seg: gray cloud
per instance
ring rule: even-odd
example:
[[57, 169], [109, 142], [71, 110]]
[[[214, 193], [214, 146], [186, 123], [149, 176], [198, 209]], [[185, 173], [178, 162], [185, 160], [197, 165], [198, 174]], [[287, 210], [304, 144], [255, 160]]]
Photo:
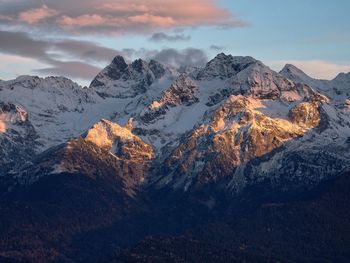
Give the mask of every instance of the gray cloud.
[[164, 49], [160, 51], [157, 51], [149, 52], [149, 57], [154, 59], [162, 63], [176, 67], [187, 66], [197, 66], [205, 64], [208, 60], [206, 53], [202, 50], [194, 48], [188, 48], [180, 51], [175, 49], [169, 48], [168, 49]]
[[87, 61], [98, 62], [104, 62], [108, 61], [112, 58], [118, 54], [122, 54], [123, 52], [112, 49], [100, 46], [92, 42], [87, 41], [65, 40], [63, 41], [56, 41], [51, 43], [51, 48], [59, 52], [63, 52], [67, 55]]
[[96, 76], [101, 69], [102, 68], [98, 67], [81, 62], [77, 61], [72, 61], [66, 62], [56, 61], [52, 63], [54, 65], [51, 67], [34, 70], [34, 72], [51, 75], [57, 75], [72, 78], [76, 78], [86, 80], [90, 80], [95, 76]]
[[[44, 69], [34, 70], [37, 72], [48, 74], [55, 74], [62, 75], [74, 78], [91, 79], [97, 74], [100, 68], [94, 64], [101, 62], [109, 62], [112, 58], [118, 54], [123, 54], [123, 52], [100, 46], [92, 42], [71, 40], [43, 40], [30, 38], [26, 33], [20, 32], [14, 32], [0, 31], [0, 52], [7, 54], [20, 56], [34, 59], [49, 65], [49, 67]], [[68, 57], [71, 61], [66, 61]]]
[[144, 59], [154, 59], [164, 64], [176, 67], [187, 66], [195, 66], [205, 64], [208, 59], [206, 53], [202, 50], [194, 48], [190, 48], [179, 50], [168, 48], [161, 50], [154, 50], [142, 49], [138, 50], [132, 49], [128, 49], [116, 50], [100, 46], [92, 42], [66, 39], [62, 40], [49, 40], [35, 39], [22, 32], [14, 32], [0, 31], [0, 53], [25, 57], [34, 59], [48, 65], [47, 68], [33, 70], [42, 74], [48, 74], [61, 75], [72, 78], [76, 78], [90, 80], [101, 70], [102, 66], [109, 63], [116, 55], [121, 55], [130, 60], [140, 57]]
[[225, 49], [225, 47], [216, 45], [211, 45], [209, 48], [212, 50], [217, 51], [221, 51]]
[[13, 55], [19, 55], [25, 57], [33, 58], [39, 60], [47, 62], [47, 60], [50, 60], [46, 52], [49, 49], [50, 45], [47, 41], [37, 40], [32, 39], [27, 36], [27, 34], [20, 32], [14, 32], [0, 31], [0, 52]]
[[187, 35], [181, 34], [170, 35], [162, 32], [158, 32], [160, 33], [154, 33], [150, 38], [151, 41], [155, 42], [170, 41], [168, 42], [183, 41], [188, 41], [192, 38], [191, 37]]

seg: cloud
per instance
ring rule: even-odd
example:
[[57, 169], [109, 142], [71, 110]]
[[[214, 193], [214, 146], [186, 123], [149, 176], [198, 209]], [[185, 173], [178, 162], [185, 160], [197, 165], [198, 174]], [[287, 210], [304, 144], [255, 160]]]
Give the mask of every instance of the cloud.
[[148, 52], [147, 57], [154, 59], [164, 64], [169, 65], [174, 67], [189, 66], [197, 66], [205, 64], [208, 60], [206, 53], [202, 50], [194, 48], [189, 48], [181, 50], [171, 49], [173, 48], [164, 49], [159, 51], [154, 51]]
[[121, 54], [124, 52], [101, 46], [93, 42], [76, 40], [65, 39], [59, 40], [61, 39], [36, 39], [29, 37], [25, 32], [16, 32], [0, 31], [0, 52], [8, 54], [18, 55], [51, 63], [53, 55], [61, 58], [65, 57], [65, 58], [69, 57], [89, 62], [104, 62], [108, 61], [117, 54]]
[[215, 45], [211, 45], [209, 48], [214, 51], [221, 51], [226, 47]]
[[63, 40], [59, 41], [50, 42], [51, 46], [50, 50], [53, 51], [64, 53], [65, 57], [77, 58], [82, 60], [86, 62], [107, 62], [111, 60], [114, 56], [118, 55], [125, 55], [123, 51], [121, 51], [101, 46], [100, 46], [95, 43], [87, 41], [67, 40]]
[[2, 63], [0, 63], [0, 79], [6, 80], [14, 78], [20, 75], [22, 75], [29, 71], [28, 70], [28, 69], [44, 67], [46, 65], [39, 62], [34, 59], [29, 58], [25, 58], [21, 56], [9, 55], [0, 54], [0, 61], [2, 61]]
[[28, 37], [27, 34], [19, 32], [14, 32], [0, 31], [0, 52], [6, 54], [17, 55], [29, 58], [33, 58], [39, 60], [46, 60], [48, 57], [45, 51], [49, 49], [49, 43], [45, 41], [39, 40], [35, 40]]
[[26, 58], [36, 62], [34, 66], [28, 67], [26, 74], [30, 70], [44, 74], [56, 74], [79, 78], [91, 79], [97, 70], [108, 63], [116, 55], [123, 55], [128, 60], [140, 57], [148, 59], [154, 58], [166, 64], [175, 66], [203, 64], [207, 59], [206, 55], [202, 50], [191, 48], [182, 50], [170, 49], [157, 50], [139, 49], [115, 49], [104, 47], [91, 41], [73, 40], [68, 37], [74, 35], [76, 39], [82, 36], [92, 37], [90, 35], [117, 36], [128, 34], [150, 36], [150, 41], [159, 42], [189, 41], [191, 37], [182, 33], [185, 27], [193, 28], [200, 27], [228, 27], [232, 28], [246, 26], [245, 22], [241, 20], [234, 14], [219, 5], [219, 0], [117, 0], [59, 0], [25, 0], [0, 0], [0, 53], [9, 56], [14, 56]]
[[0, 53], [16, 56], [20, 56], [24, 58], [30, 58], [40, 62], [43, 64], [49, 65], [49, 67], [33, 71], [42, 73], [64, 75], [74, 78], [85, 79], [92, 79], [101, 67], [96, 65], [102, 63], [108, 63], [116, 54], [122, 54], [124, 52], [100, 46], [92, 42], [86, 41], [68, 40], [50, 40], [34, 39], [30, 37], [25, 33], [21, 32], [14, 32], [0, 31]]
[[150, 37], [150, 41], [157, 42], [167, 41], [171, 42], [182, 41], [188, 41], [192, 38], [191, 37], [187, 35], [181, 34], [170, 35], [162, 32], [158, 32], [160, 33], [155, 33]]
[[71, 61], [65, 62], [59, 61], [56, 61], [52, 62], [53, 66], [51, 67], [34, 70], [34, 72], [37, 72], [43, 74], [53, 75], [57, 75], [72, 78], [76, 78], [84, 80], [90, 80], [95, 76], [96, 76], [101, 69], [101, 68], [78, 61]]
[[31, 25], [32, 24], [36, 24], [40, 22], [46, 18], [52, 17], [57, 15], [59, 13], [58, 12], [54, 10], [49, 8], [45, 5], [40, 6], [42, 7], [30, 9], [19, 13], [18, 18], [18, 20], [26, 23]]
[[14, 20], [11, 16], [3, 15], [0, 14], [0, 21], [13, 21]]
[[144, 33], [155, 32], [165, 29], [205, 26], [226, 27], [232, 28], [245, 26], [246, 23], [227, 10], [219, 6], [218, 1], [214, 0], [151, 0], [147, 1], [135, 0], [78, 0], [74, 1], [68, 0], [46, 0], [44, 4], [37, 4], [41, 1], [27, 0], [24, 2], [20, 0], [1, 1], [2, 7], [0, 13], [0, 24], [32, 27], [55, 28], [55, 30], [70, 31], [77, 33], [107, 34], [114, 33]]
[[[7, 59], [3, 60], [8, 64], [11, 60], [21, 65], [20, 57], [29, 64], [34, 73], [60, 75], [76, 79], [90, 80], [106, 65], [117, 55], [121, 55], [130, 60], [140, 57], [147, 60], [154, 59], [164, 64], [176, 67], [201, 65], [207, 62], [207, 56], [205, 52], [199, 49], [194, 48], [190, 48], [179, 50], [168, 48], [161, 50], [154, 50], [142, 49], [138, 50], [132, 49], [128, 49], [116, 50], [101, 46], [93, 42], [67, 39], [58, 40], [56, 39], [35, 39], [23, 32], [16, 32], [0, 31], [0, 53], [7, 54]], [[25, 72], [21, 66], [22, 74]], [[5, 55], [0, 54], [0, 58]]]
[[350, 72], [350, 61], [347, 65], [343, 64], [340, 64], [332, 62], [320, 60], [279, 60], [275, 61], [270, 61], [268, 64], [274, 68], [277, 69], [277, 68], [281, 69], [285, 64], [292, 64], [302, 70], [307, 74], [314, 78], [321, 79], [332, 79], [336, 77], [339, 73], [344, 72]]
[[108, 17], [108, 16], [104, 17], [100, 15], [94, 14], [95, 15], [86, 14], [74, 18], [67, 16], [63, 16], [58, 20], [58, 24], [63, 27], [70, 27], [75, 28], [73, 27], [79, 28], [95, 26], [109, 26], [115, 23], [121, 22], [117, 19], [119, 18]]

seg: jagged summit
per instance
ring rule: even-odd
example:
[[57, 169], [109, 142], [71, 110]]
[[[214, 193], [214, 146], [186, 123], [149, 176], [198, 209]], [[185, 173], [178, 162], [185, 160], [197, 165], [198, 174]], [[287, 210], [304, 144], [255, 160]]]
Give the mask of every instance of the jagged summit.
[[28, 113], [22, 106], [11, 103], [0, 102], [0, 173], [0, 177], [9, 170], [14, 169], [35, 156], [36, 152], [40, 145], [36, 140], [38, 136], [32, 124], [28, 118]]
[[[44, 150], [63, 142], [85, 131], [87, 127], [85, 125], [89, 125], [89, 121], [81, 120], [79, 116], [86, 115], [89, 108], [96, 104], [100, 99], [98, 95], [93, 91], [87, 88], [83, 88], [74, 82], [64, 77], [50, 77], [42, 78], [35, 76], [21, 76], [13, 80], [5, 81], [0, 83], [0, 100], [4, 103], [16, 105], [28, 113], [27, 122], [35, 128], [35, 136], [31, 136], [32, 140], [37, 140], [37, 145], [36, 150], [40, 149]], [[84, 125], [76, 125], [79, 123], [87, 123]], [[92, 114], [89, 118], [93, 119]]]
[[246, 56], [247, 57], [241, 56], [236, 56], [228, 55], [221, 53], [214, 58], [205, 65], [205, 67], [198, 72], [197, 77], [198, 80], [211, 80], [216, 78], [223, 79], [229, 78], [246, 68], [250, 65], [259, 62], [252, 57]]
[[166, 69], [163, 65], [153, 60], [147, 62], [141, 59], [138, 59], [129, 64], [125, 62], [124, 58], [120, 56], [116, 56], [110, 65], [109, 65], [98, 74], [91, 83], [90, 87], [103, 97], [112, 97], [119, 98], [134, 97], [147, 91], [148, 87], [165, 75]]
[[119, 55], [118, 55], [112, 60], [112, 64], [121, 69], [125, 69], [128, 65], [125, 61], [124, 57]]
[[149, 63], [148, 63], [140, 58], [132, 62], [131, 66], [133, 70], [134, 70], [139, 73], [146, 72], [149, 67]]
[[16, 78], [16, 79], [5, 81], [1, 81], [0, 84], [2, 86], [7, 86], [11, 88], [15, 88], [18, 86], [20, 86], [24, 88], [35, 89], [46, 89], [47, 91], [56, 89], [58, 91], [61, 89], [83, 89], [80, 85], [73, 81], [65, 77], [59, 76], [49, 76], [44, 78], [36, 76], [26, 75], [21, 75]]
[[212, 63], [216, 62], [220, 63], [227, 63], [231, 61], [233, 61], [238, 64], [251, 63], [253, 63], [259, 61], [250, 56], [234, 56], [230, 54], [228, 54], [228, 55], [222, 52], [218, 54], [210, 61], [207, 63]]
[[350, 81], [350, 72], [346, 73], [342, 72], [343, 73], [339, 73], [333, 80], [348, 82]]
[[310, 77], [304, 72], [302, 70], [291, 64], [286, 64], [280, 72], [280, 74], [294, 81], [307, 83], [311, 81], [313, 79]]
[[[140, 120], [145, 124], [154, 123], [161, 118], [165, 118], [168, 113], [174, 108], [178, 107], [178, 108], [191, 106], [193, 104], [199, 102], [198, 93], [198, 87], [196, 83], [190, 77], [185, 74], [181, 74], [171, 85], [169, 88], [164, 91], [160, 99], [152, 102], [141, 114]], [[175, 113], [173, 116], [176, 117]]]
[[333, 102], [338, 105], [343, 105], [350, 96], [350, 73], [341, 73], [336, 76], [333, 80], [321, 80], [312, 78], [296, 67], [288, 63], [280, 72], [280, 74], [289, 79], [297, 83], [304, 83], [306, 84], [327, 96], [333, 99]]
[[305, 73], [300, 69], [294, 65], [292, 64], [287, 63], [280, 72], [291, 72], [295, 73], [304, 74], [306, 75], [306, 73]]

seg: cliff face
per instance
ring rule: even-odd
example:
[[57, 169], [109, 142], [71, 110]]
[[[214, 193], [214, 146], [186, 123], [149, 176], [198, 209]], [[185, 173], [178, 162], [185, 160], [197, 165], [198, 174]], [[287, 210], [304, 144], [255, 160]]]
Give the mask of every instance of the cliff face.
[[150, 162], [154, 157], [153, 147], [143, 142], [140, 138], [136, 136], [127, 128], [106, 120], [101, 120], [88, 130], [85, 136], [72, 140], [44, 154], [36, 160], [35, 166], [24, 167], [24, 172], [32, 176], [22, 177], [21, 184], [29, 184], [36, 181], [41, 177], [49, 173], [51, 175], [63, 173], [76, 174], [81, 174], [90, 178], [107, 180], [110, 184], [123, 189], [127, 195], [133, 196], [137, 188], [144, 180], [148, 173]]
[[289, 117], [291, 121], [292, 122], [302, 127], [308, 128], [312, 128], [317, 127], [320, 121], [319, 105], [317, 102], [304, 102], [297, 105], [291, 109], [289, 113]]
[[169, 88], [164, 91], [160, 99], [152, 102], [145, 110], [141, 115], [140, 119], [145, 123], [153, 123], [164, 115], [166, 115], [169, 109], [179, 106], [190, 106], [195, 103], [199, 102], [198, 93], [198, 87], [196, 83], [189, 77], [183, 74], [182, 74], [173, 82]]
[[173, 151], [166, 162], [166, 169], [163, 175], [165, 179], [170, 181], [169, 177], [180, 178], [171, 180], [182, 182], [177, 187], [186, 185], [186, 188], [192, 185], [201, 184], [212, 183], [222, 178], [228, 177], [233, 175], [236, 168], [245, 163], [267, 154], [280, 147], [286, 142], [295, 138], [303, 136], [308, 130], [317, 127], [320, 121], [320, 116], [317, 103], [301, 103], [292, 108], [289, 112], [290, 119], [274, 118], [267, 116], [258, 110], [260, 102], [252, 98], [241, 96], [232, 96], [219, 108], [214, 112], [209, 123], [199, 126], [182, 141], [182, 144]]
[[40, 145], [37, 141], [38, 136], [32, 124], [28, 118], [28, 114], [21, 106], [10, 103], [0, 103], [0, 177], [4, 175], [8, 172], [15, 169], [30, 160], [35, 154]]
[[145, 143], [138, 137], [132, 134], [130, 130], [119, 125], [106, 120], [101, 120], [90, 129], [85, 137], [69, 142], [65, 148], [61, 157], [61, 161], [57, 166], [63, 171], [72, 173], [77, 172], [94, 177], [95, 176], [113, 176], [117, 178], [121, 178], [126, 185], [126, 189], [131, 189], [142, 184], [148, 173], [149, 165], [149, 161], [154, 158], [153, 147]]

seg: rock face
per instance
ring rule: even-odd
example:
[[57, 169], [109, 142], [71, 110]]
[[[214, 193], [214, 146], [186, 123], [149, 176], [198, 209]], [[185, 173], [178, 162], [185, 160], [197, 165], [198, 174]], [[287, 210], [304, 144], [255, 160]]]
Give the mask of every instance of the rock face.
[[118, 56], [113, 59], [112, 63], [99, 73], [91, 83], [90, 88], [95, 90], [101, 97], [112, 97], [121, 98], [134, 97], [147, 91], [147, 89], [152, 83], [161, 78], [166, 74], [166, 70], [161, 64], [156, 61], [152, 60], [148, 63], [141, 59], [136, 60], [130, 64], [125, 63], [124, 57]]
[[[265, 155], [282, 146], [285, 142], [304, 135], [307, 130], [318, 126], [320, 119], [317, 107], [308, 106], [307, 102], [299, 104], [290, 110], [289, 114], [292, 118], [289, 120], [269, 117], [257, 110], [259, 102], [254, 99], [241, 96], [232, 96], [219, 108], [214, 112], [209, 123], [202, 125], [197, 128], [187, 137], [183, 140], [181, 145], [172, 152], [165, 165], [166, 169], [161, 172], [159, 184], [165, 184], [174, 183], [174, 186], [187, 189], [191, 186], [216, 182], [222, 178], [227, 178], [232, 176], [232, 181], [236, 180], [233, 175], [236, 169], [241, 165], [257, 158]], [[302, 115], [303, 118], [297, 118]], [[304, 113], [308, 114], [304, 117]]]
[[[28, 117], [39, 137], [38, 140], [39, 144], [38, 151], [42, 151], [56, 145], [64, 142], [84, 132], [91, 125], [90, 121], [95, 119], [94, 114], [90, 112], [90, 109], [95, 106], [100, 99], [96, 93], [91, 90], [82, 87], [68, 79], [61, 77], [51, 77], [43, 78], [27, 76], [21, 76], [14, 80], [0, 82], [0, 100], [4, 103], [10, 103], [18, 106], [28, 113]], [[82, 116], [89, 113], [91, 120], [87, 122]]]
[[289, 117], [293, 123], [306, 128], [312, 128], [317, 127], [320, 121], [320, 114], [318, 109], [319, 105], [315, 102], [305, 102], [297, 105], [291, 109], [289, 113]]
[[46, 173], [55, 174], [63, 173], [80, 174], [93, 178], [100, 177], [110, 179], [112, 185], [119, 181], [123, 184], [126, 192], [130, 195], [134, 195], [134, 188], [142, 184], [145, 178], [148, 174], [149, 162], [154, 158], [153, 147], [145, 143], [138, 137], [132, 134], [130, 130], [115, 123], [105, 120], [101, 120], [90, 129], [85, 136], [72, 140], [58, 147], [51, 150], [37, 159], [34, 166], [24, 167], [23, 172], [32, 176], [28, 177], [20, 177], [23, 179], [22, 184], [30, 184], [38, 179]]
[[10, 171], [15, 169], [30, 160], [35, 154], [36, 150], [39, 146], [37, 140], [38, 137], [33, 126], [28, 119], [28, 113], [24, 109], [19, 106], [14, 104], [0, 103], [0, 172], [0, 176]]
[[159, 101], [153, 101], [152, 103], [145, 111], [141, 116], [141, 120], [146, 123], [154, 122], [156, 118], [157, 120], [161, 115], [165, 115], [170, 108], [172, 108], [183, 105], [186, 106], [190, 106], [195, 103], [199, 102], [198, 93], [198, 88], [195, 82], [190, 78], [183, 74], [178, 77], [166, 91], [162, 95]]
[[350, 96], [350, 73], [341, 73], [332, 80], [322, 80], [314, 79], [308, 76], [302, 71], [294, 66], [289, 64], [288, 64], [281, 70], [280, 74], [295, 82], [304, 83], [318, 90], [332, 99], [332, 103], [338, 105], [343, 104], [346, 99]]
[[142, 140], [136, 136], [128, 129], [120, 126], [107, 120], [102, 120], [95, 124], [88, 132], [84, 140], [92, 143], [99, 147], [110, 151], [119, 157], [128, 159], [132, 160], [145, 159], [151, 159], [153, 154], [152, 151], [152, 147], [142, 142]]
[[20, 107], [13, 104], [9, 104], [1, 103], [0, 106], [0, 132], [5, 134], [12, 124], [15, 125], [21, 125], [28, 121], [28, 114], [25, 110]]
[[197, 73], [196, 78], [200, 80], [227, 79], [232, 77], [249, 66], [259, 62], [251, 57], [234, 57], [231, 55], [225, 55], [224, 53], [220, 53], [212, 60], [206, 64], [206, 66]]

